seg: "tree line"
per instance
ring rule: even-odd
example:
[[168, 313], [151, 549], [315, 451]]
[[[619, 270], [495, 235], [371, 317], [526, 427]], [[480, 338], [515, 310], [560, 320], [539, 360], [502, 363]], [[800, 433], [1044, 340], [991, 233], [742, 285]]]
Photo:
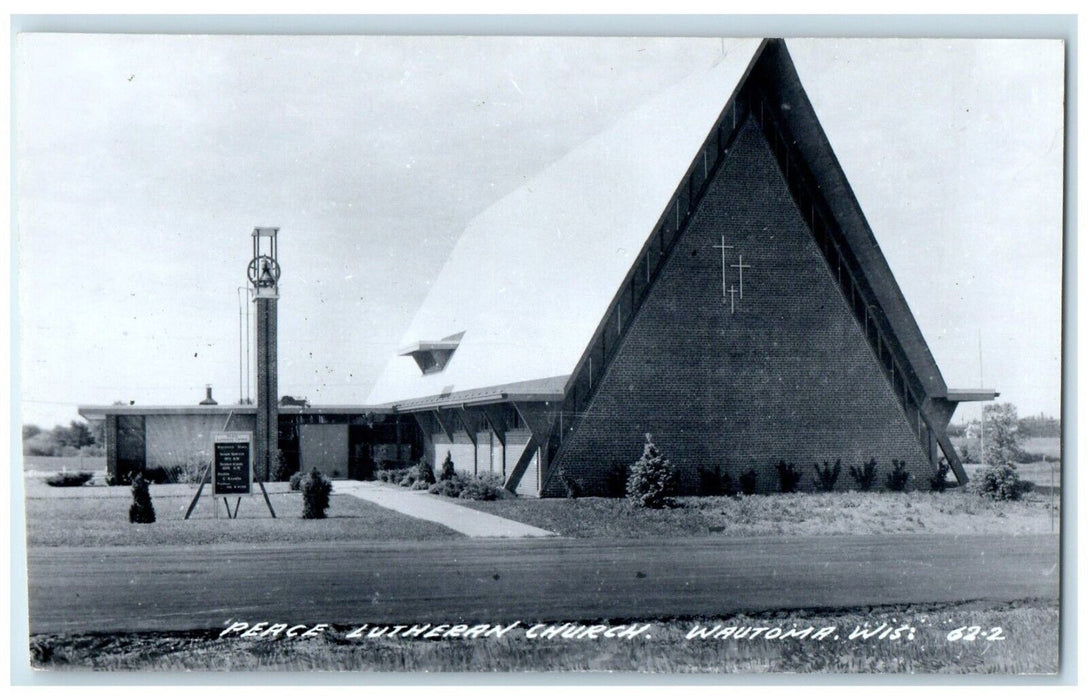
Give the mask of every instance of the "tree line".
[[57, 425], [49, 431], [33, 424], [24, 425], [22, 429], [23, 456], [49, 456], [53, 457], [76, 456], [82, 454], [91, 456], [104, 454], [105, 446], [104, 423], [100, 421], [91, 424], [81, 421], [73, 421], [67, 426]]

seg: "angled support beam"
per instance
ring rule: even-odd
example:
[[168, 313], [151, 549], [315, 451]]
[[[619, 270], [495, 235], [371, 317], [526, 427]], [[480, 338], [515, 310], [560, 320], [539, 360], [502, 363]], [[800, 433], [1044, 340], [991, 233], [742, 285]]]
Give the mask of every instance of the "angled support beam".
[[470, 421], [468, 410], [463, 406], [456, 411], [460, 420], [474, 447], [473, 454], [473, 474], [478, 475], [478, 444], [476, 424], [474, 420]]
[[414, 419], [424, 436], [430, 435], [432, 431], [432, 427], [426, 418], [426, 414], [416, 413], [411, 413], [410, 416]]
[[459, 419], [463, 427], [474, 447], [477, 446], [477, 439], [475, 421], [470, 421], [467, 409], [463, 407], [456, 410]]
[[551, 407], [546, 403], [536, 403], [514, 402], [513, 405], [523, 423], [527, 426], [538, 445], [546, 445], [552, 433], [558, 413], [556, 407]]
[[450, 426], [442, 418], [440, 410], [436, 409], [432, 411], [432, 413], [438, 425], [446, 435], [452, 444], [454, 441], [454, 434]]
[[515, 492], [529, 465], [535, 453], [539, 450], [541, 462], [538, 466], [543, 476], [546, 469], [546, 449], [539, 449], [548, 445], [555, 427], [558, 414], [558, 409], [546, 403], [535, 404], [520, 402], [514, 402], [514, 407], [523, 422], [529, 429], [531, 437], [507, 479], [504, 487], [511, 492]]
[[939, 431], [934, 430], [934, 435], [939, 445], [956, 477], [958, 483], [962, 486], [967, 484], [969, 479], [957, 454], [950, 440], [943, 430]]
[[526, 444], [513, 468], [509, 473], [504, 484], [504, 488], [511, 493], [516, 493], [516, 489], [525, 473], [540, 445], [539, 445], [534, 434]]
[[506, 435], [507, 427], [503, 418], [501, 411], [498, 406], [491, 405], [481, 406], [481, 410], [488, 424], [499, 440], [504, 450], [506, 446]]

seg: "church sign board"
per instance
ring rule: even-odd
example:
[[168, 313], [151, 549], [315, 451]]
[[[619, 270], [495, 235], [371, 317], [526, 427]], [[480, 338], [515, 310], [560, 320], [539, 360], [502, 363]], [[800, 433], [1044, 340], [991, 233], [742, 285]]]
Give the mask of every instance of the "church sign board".
[[253, 437], [251, 432], [221, 432], [214, 435], [213, 495], [250, 495], [252, 487]]

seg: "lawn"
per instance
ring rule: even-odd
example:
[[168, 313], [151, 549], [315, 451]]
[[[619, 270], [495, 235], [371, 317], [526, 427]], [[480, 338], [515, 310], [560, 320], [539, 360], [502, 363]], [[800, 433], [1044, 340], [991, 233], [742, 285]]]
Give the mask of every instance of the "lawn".
[[237, 520], [228, 520], [222, 498], [217, 503], [207, 486], [189, 521], [183, 518], [196, 489], [195, 485], [175, 484], [151, 485], [150, 489], [157, 519], [154, 524], [136, 525], [128, 523], [128, 510], [132, 500], [130, 487], [89, 486], [68, 488], [49, 487], [37, 479], [26, 479], [27, 546], [103, 546], [126, 545], [196, 545], [232, 542], [266, 543], [271, 542], [425, 540], [459, 538], [460, 534], [436, 524], [412, 518], [347, 495], [337, 495], [334, 488], [327, 519], [321, 520], [301, 520], [301, 494], [289, 491], [284, 483], [269, 484], [270, 499], [277, 516], [274, 520], [255, 485], [255, 495], [243, 497]]
[[[900, 673], [986, 674], [1055, 673], [1058, 669], [1058, 608], [1053, 602], [1023, 601], [1011, 604], [975, 603], [883, 607], [854, 611], [787, 611], [728, 616], [712, 620], [663, 620], [626, 622], [651, 625], [647, 633], [632, 639], [529, 638], [526, 625], [500, 638], [461, 639], [347, 638], [350, 628], [338, 628], [310, 640], [218, 638], [218, 631], [108, 635], [35, 635], [31, 640], [32, 665], [41, 669], [59, 669], [196, 671], [315, 670], [460, 672], [465, 671], [624, 671], [668, 673]], [[835, 627], [835, 634], [821, 639], [688, 639], [696, 625], [706, 630], [715, 626], [793, 629]], [[873, 628], [883, 623], [912, 628], [898, 639], [848, 639], [858, 626]], [[949, 632], [974, 624], [994, 640], [949, 639]]]
[[1023, 534], [1057, 532], [1059, 516], [1056, 506], [1051, 530], [1051, 498], [1043, 494], [1029, 494], [1020, 502], [993, 502], [967, 490], [956, 489], [941, 493], [846, 492], [755, 495], [751, 496], [680, 498], [675, 508], [653, 510], [637, 507], [625, 499], [593, 498], [565, 499], [507, 499], [490, 502], [457, 501], [464, 505], [549, 530], [564, 536], [582, 538], [633, 538], [709, 535], [727, 537], [736, 536], [925, 533]]

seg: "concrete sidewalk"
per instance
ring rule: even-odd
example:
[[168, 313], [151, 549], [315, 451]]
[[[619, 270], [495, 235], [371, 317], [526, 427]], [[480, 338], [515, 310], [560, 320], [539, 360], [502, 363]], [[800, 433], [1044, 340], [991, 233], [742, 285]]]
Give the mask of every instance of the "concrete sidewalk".
[[455, 504], [423, 491], [416, 491], [375, 481], [334, 481], [334, 494], [347, 494], [418, 519], [434, 522], [471, 537], [494, 537], [515, 538], [556, 536], [552, 532]]

